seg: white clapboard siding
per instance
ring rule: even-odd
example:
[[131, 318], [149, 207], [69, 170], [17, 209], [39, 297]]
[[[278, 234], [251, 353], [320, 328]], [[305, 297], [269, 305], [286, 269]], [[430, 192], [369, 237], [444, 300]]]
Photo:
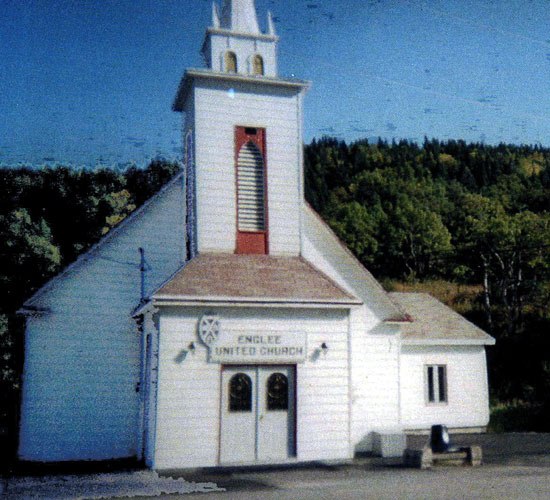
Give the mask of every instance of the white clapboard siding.
[[336, 236], [327, 225], [308, 205], [304, 204], [302, 208], [303, 221], [302, 230], [302, 255], [346, 290], [363, 300], [367, 308], [368, 313], [365, 319], [367, 329], [376, 325], [379, 321], [390, 318], [394, 318], [399, 315], [399, 311], [382, 287], [374, 278], [358, 261]]
[[135, 391], [140, 378], [140, 338], [131, 313], [140, 301], [139, 247], [144, 248], [147, 261], [151, 268], [146, 275], [146, 288], [149, 293], [181, 265], [185, 244], [181, 228], [183, 217], [183, 191], [180, 177], [110, 235], [92, 251], [55, 279], [32, 299], [29, 305], [45, 308], [52, 311], [38, 317], [28, 317], [25, 344], [19, 455], [21, 459], [36, 461], [94, 460], [137, 456], [139, 439], [139, 393]]
[[[485, 346], [406, 346], [402, 348], [401, 361], [401, 393], [403, 426], [408, 430], [426, 429], [435, 424], [443, 424], [454, 428], [485, 427], [489, 422], [489, 409]], [[426, 396], [425, 365], [446, 365], [448, 402], [441, 404], [428, 403]]]
[[[200, 316], [205, 312], [219, 314], [223, 331], [266, 332], [281, 331], [307, 335], [308, 359], [297, 367], [297, 460], [349, 458], [349, 414], [348, 409], [349, 377], [347, 345], [348, 333], [348, 313], [344, 311], [325, 311], [293, 310], [291, 315], [284, 309], [275, 310], [228, 308], [211, 309], [193, 308], [161, 310], [159, 326], [160, 330], [159, 375], [157, 410], [157, 434], [154, 467], [159, 468], [218, 466], [220, 411], [220, 394], [221, 364], [207, 362], [207, 348], [197, 340], [197, 326]], [[182, 361], [177, 355], [193, 341], [197, 348]], [[314, 355], [324, 341], [330, 348], [326, 355]]]
[[[351, 445], [355, 451], [367, 451], [371, 449], [371, 438], [373, 432], [399, 427], [399, 329], [395, 327], [382, 327], [382, 320], [399, 317], [400, 313], [381, 286], [374, 279], [345, 248], [323, 221], [306, 205], [303, 209], [302, 247], [304, 257], [329, 276], [341, 286], [364, 301], [364, 307], [353, 309], [350, 316], [350, 355], [351, 359], [350, 418]], [[375, 334], [369, 333], [375, 328], [381, 333]]]
[[236, 246], [237, 216], [237, 194], [235, 138], [235, 126], [246, 126], [264, 128], [266, 132], [265, 169], [269, 252], [273, 254], [296, 255], [300, 253], [300, 205], [302, 198], [301, 175], [302, 160], [301, 149], [301, 117], [298, 121], [301, 96], [292, 91], [270, 87], [268, 91], [260, 85], [218, 81], [200, 81], [195, 83], [194, 100], [195, 157], [197, 168], [197, 226], [199, 251], [221, 251], [234, 252]]

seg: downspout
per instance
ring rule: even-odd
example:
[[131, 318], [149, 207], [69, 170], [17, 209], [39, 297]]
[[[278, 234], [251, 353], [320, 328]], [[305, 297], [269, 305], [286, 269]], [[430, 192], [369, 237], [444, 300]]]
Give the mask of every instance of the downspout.
[[138, 427], [138, 444], [137, 457], [139, 461], [144, 460], [145, 430], [145, 422], [147, 390], [146, 385], [147, 376], [146, 371], [147, 365], [146, 354], [146, 344], [144, 330], [144, 316], [140, 316], [135, 318], [137, 329], [140, 340], [140, 372], [138, 384], [136, 390], [139, 394], [140, 406], [138, 416], [139, 420]]
[[156, 426], [158, 387], [158, 371], [159, 365], [158, 361], [159, 355], [159, 329], [155, 324], [153, 316], [158, 310], [151, 310], [146, 312], [144, 320], [144, 329], [145, 337], [150, 336], [150, 351], [147, 355], [148, 359], [146, 363], [148, 365], [146, 377], [146, 408], [144, 418], [146, 428], [145, 445], [145, 463], [147, 467], [154, 469], [155, 462], [155, 458], [154, 454], [156, 438]]
[[352, 320], [351, 316], [354, 310], [350, 309], [348, 311], [348, 385], [348, 455], [353, 458], [355, 453], [354, 446], [352, 439], [353, 421], [354, 411], [352, 397], [353, 399], [353, 372], [354, 362], [352, 352], [353, 337], [352, 330]]
[[304, 161], [303, 138], [303, 97], [306, 92], [302, 89], [297, 95], [297, 123], [298, 127], [297, 132], [297, 150], [299, 170], [298, 183], [298, 198], [300, 205], [298, 213], [299, 221], [299, 247], [300, 255], [303, 256], [303, 205], [305, 201], [304, 184]]
[[401, 368], [401, 364], [402, 342], [402, 333], [400, 329], [397, 341], [397, 364], [398, 396], [398, 425], [400, 430], [404, 430], [402, 428], [402, 391]]

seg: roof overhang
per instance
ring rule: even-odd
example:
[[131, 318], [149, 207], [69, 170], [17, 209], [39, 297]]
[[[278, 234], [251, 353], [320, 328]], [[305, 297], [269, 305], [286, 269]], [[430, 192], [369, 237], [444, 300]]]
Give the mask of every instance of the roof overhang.
[[414, 322], [413, 321], [413, 320], [409, 315], [405, 313], [403, 318], [392, 318], [383, 320], [385, 324], [397, 325], [401, 325]]
[[260, 33], [249, 33], [234, 31], [228, 29], [222, 28], [209, 27], [206, 31], [207, 34], [225, 36], [236, 38], [249, 39], [266, 41], [273, 42], [277, 42], [279, 39], [279, 37], [275, 35], [271, 35]]
[[488, 335], [478, 338], [428, 338], [424, 339], [416, 338], [402, 338], [401, 343], [406, 346], [472, 346], [495, 345], [496, 341], [493, 337]]
[[46, 315], [52, 312], [50, 308], [37, 307], [24, 305], [19, 309], [15, 312], [19, 315], [29, 317], [38, 317]]
[[215, 307], [256, 308], [322, 309], [347, 310], [352, 308], [359, 307], [363, 304], [360, 300], [338, 301], [318, 301], [312, 300], [269, 298], [245, 297], [208, 297], [198, 296], [192, 297], [164, 295], [154, 297], [147, 302], [138, 306], [132, 314], [134, 318], [152, 311], [155, 312], [160, 308], [173, 307]]
[[297, 93], [304, 92], [311, 87], [311, 82], [305, 80], [291, 79], [286, 79], [256, 75], [244, 75], [236, 73], [222, 73], [204, 69], [187, 69], [180, 83], [172, 108], [175, 111], [182, 112], [189, 92], [194, 82], [200, 80], [205, 80], [223, 82], [228, 82], [232, 84], [236, 84], [241, 83], [285, 89], [294, 89]]
[[222, 296], [218, 297], [205, 297], [201, 296], [189, 297], [163, 295], [153, 297], [152, 303], [157, 307], [164, 306], [194, 306], [198, 305], [211, 306], [215, 305], [219, 306], [240, 307], [270, 307], [313, 308], [348, 309], [362, 305], [361, 300], [337, 301], [329, 301], [298, 299], [287, 299], [264, 297], [260, 298], [256, 297], [226, 297]]

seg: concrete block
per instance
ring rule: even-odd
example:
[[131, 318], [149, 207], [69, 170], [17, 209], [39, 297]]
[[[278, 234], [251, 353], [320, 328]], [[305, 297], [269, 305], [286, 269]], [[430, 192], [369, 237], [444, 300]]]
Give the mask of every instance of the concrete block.
[[373, 432], [373, 454], [379, 456], [386, 458], [398, 457], [402, 457], [406, 446], [406, 436], [404, 432], [398, 431], [390, 431], [386, 432]]
[[405, 449], [403, 456], [403, 462], [406, 467], [410, 467], [423, 469], [427, 469], [432, 467], [433, 463], [433, 457], [431, 449], [426, 447], [422, 449]]
[[475, 466], [480, 466], [482, 463], [482, 450], [481, 446], [480, 446], [475, 445], [468, 448], [468, 457], [470, 465]]

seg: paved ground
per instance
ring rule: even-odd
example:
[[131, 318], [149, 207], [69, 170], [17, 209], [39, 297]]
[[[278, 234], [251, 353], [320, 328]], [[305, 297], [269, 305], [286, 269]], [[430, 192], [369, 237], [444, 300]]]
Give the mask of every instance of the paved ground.
[[[107, 475], [90, 477], [55, 478], [56, 489], [48, 488], [48, 481], [35, 478], [35, 486], [29, 489], [19, 488], [16, 482], [9, 486], [5, 499], [44, 498], [129, 498], [142, 499], [155, 497], [161, 500], [185, 499], [234, 500], [278, 500], [293, 499], [316, 500], [499, 500], [550, 500], [550, 434], [506, 434], [496, 435], [456, 436], [452, 440], [458, 444], [479, 444], [483, 447], [485, 464], [480, 468], [462, 467], [439, 467], [423, 471], [403, 468], [395, 464], [386, 464], [380, 459], [366, 458], [343, 464], [315, 463], [292, 467], [238, 468], [221, 470], [211, 469], [182, 471], [170, 478], [158, 478], [152, 473], [135, 473], [147, 483], [147, 492], [128, 480], [128, 473]], [[426, 441], [427, 437], [412, 437], [409, 444], [420, 448]]]

